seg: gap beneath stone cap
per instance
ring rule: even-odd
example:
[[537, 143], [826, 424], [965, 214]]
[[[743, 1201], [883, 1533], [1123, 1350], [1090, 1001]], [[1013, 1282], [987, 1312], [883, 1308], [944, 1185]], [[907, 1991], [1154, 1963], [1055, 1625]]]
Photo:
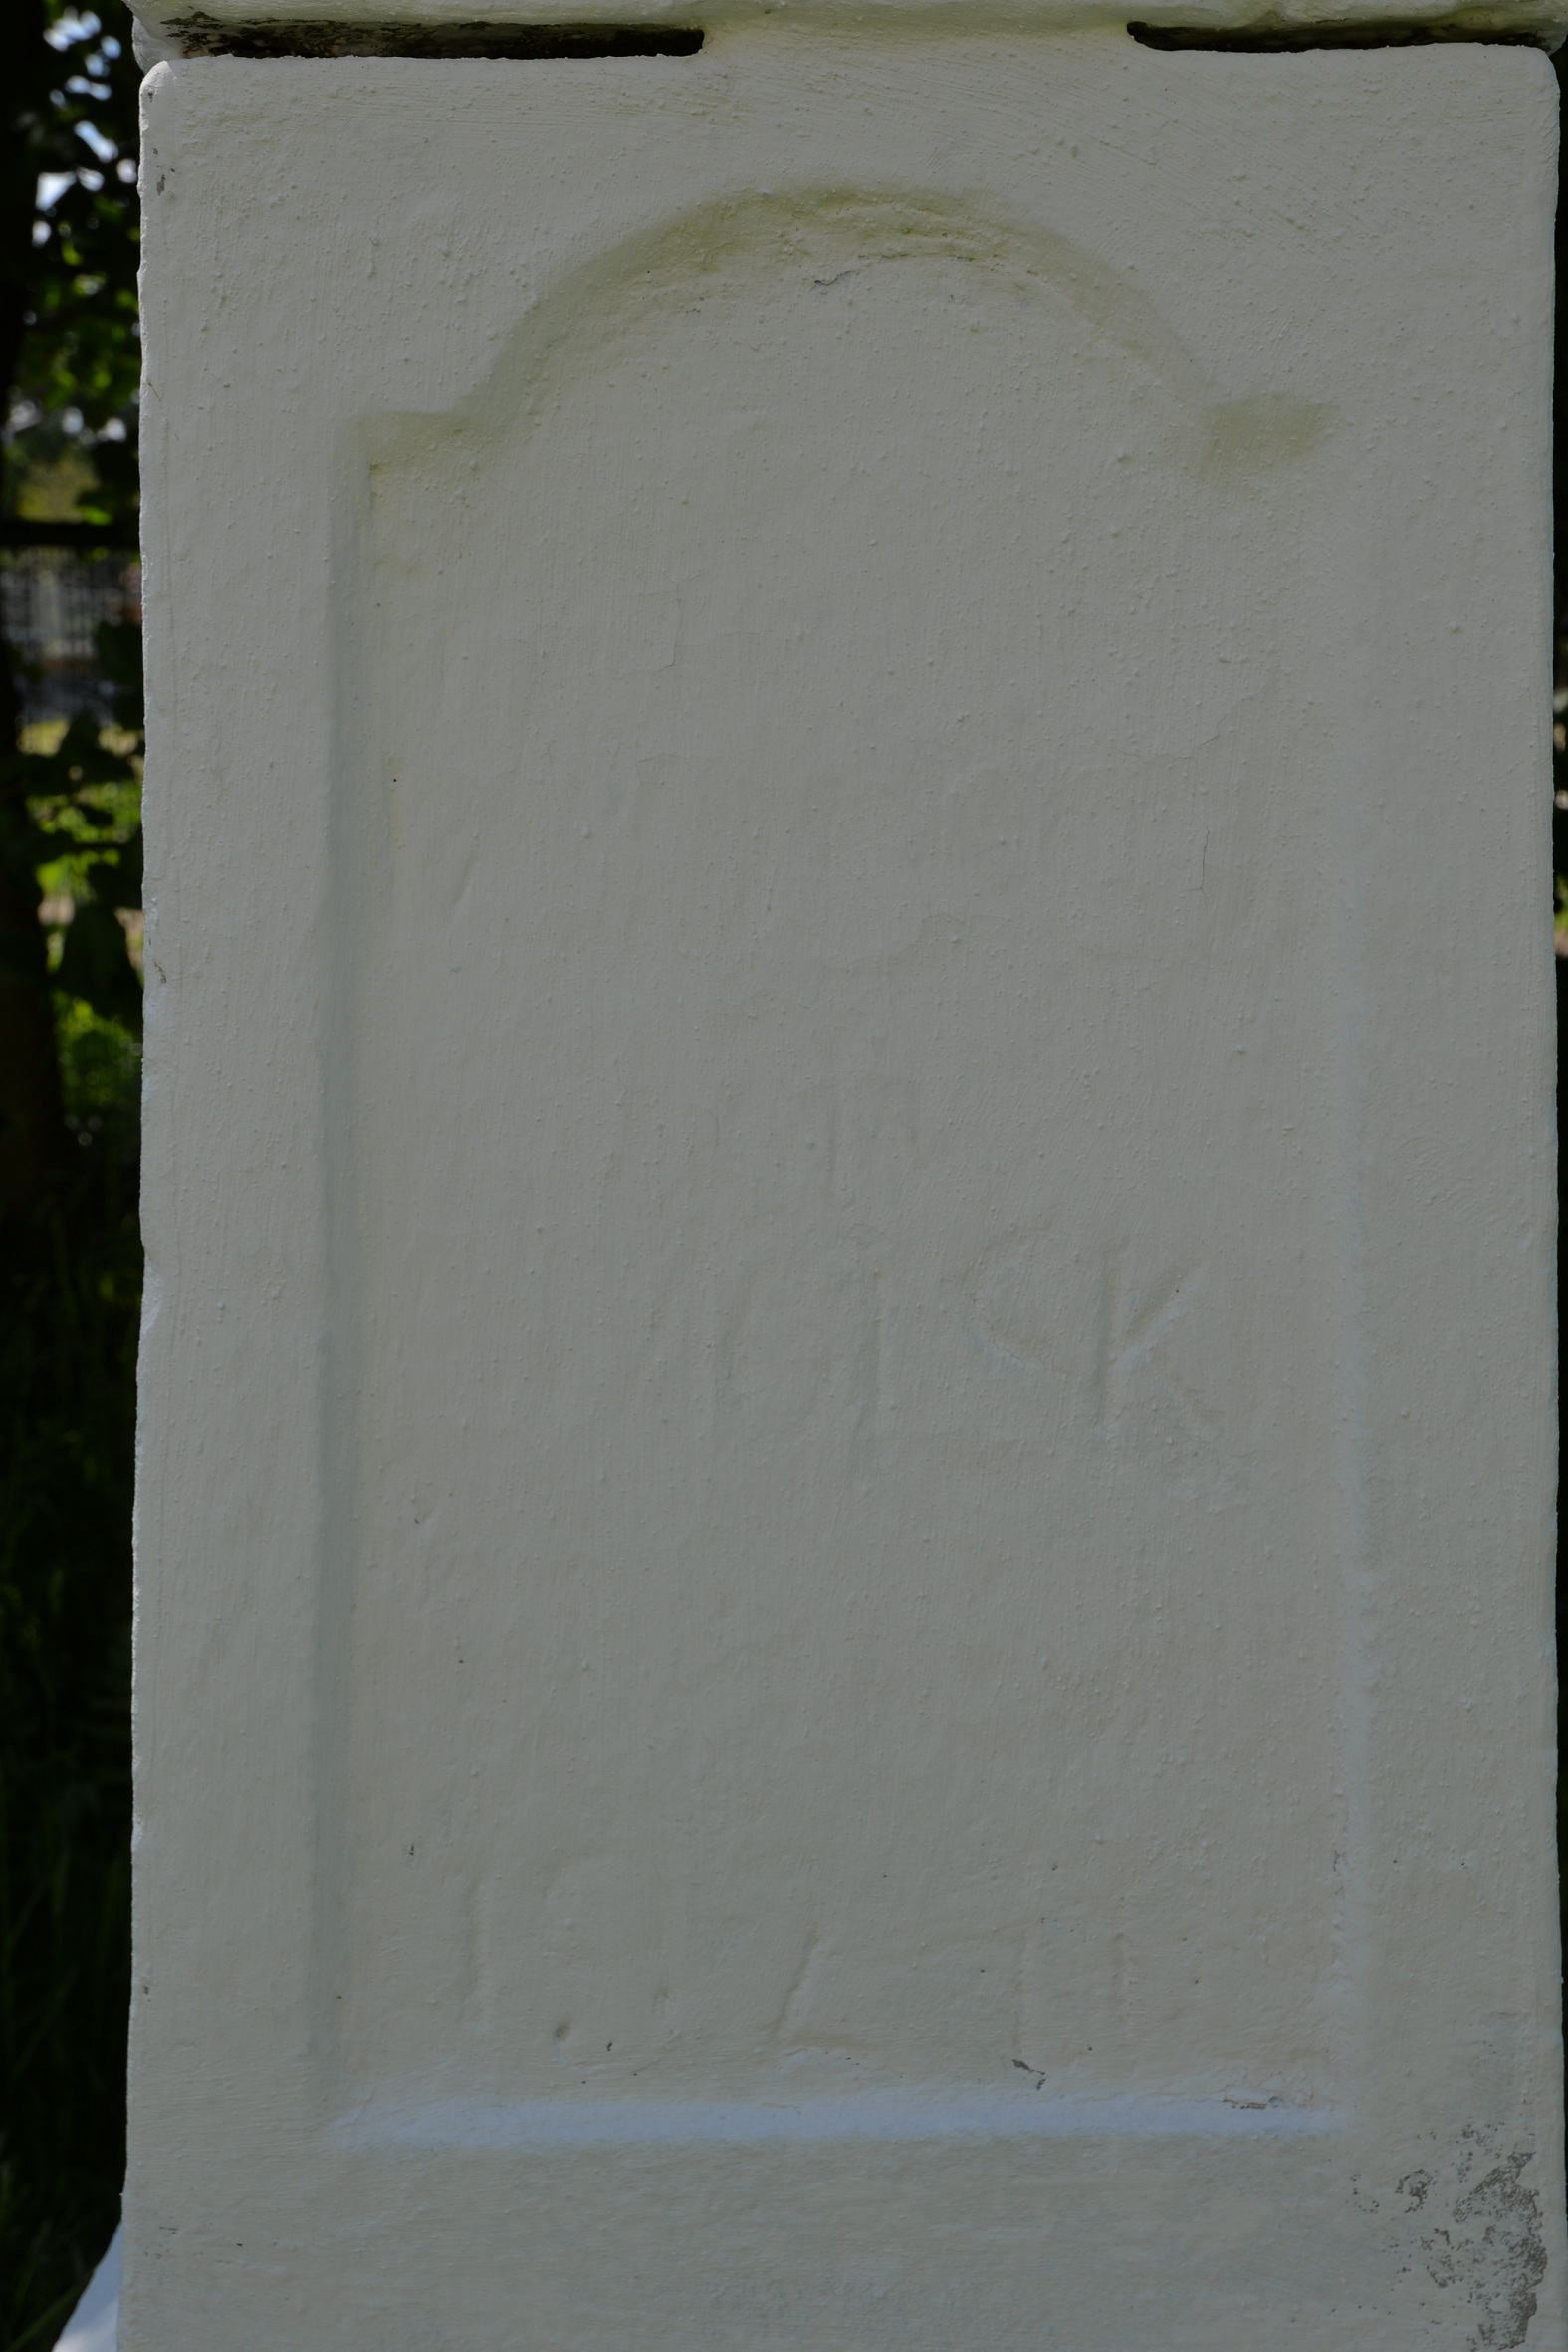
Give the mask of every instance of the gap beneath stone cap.
[[1282, 25], [1264, 24], [1230, 31], [1140, 22], [1129, 22], [1126, 29], [1134, 40], [1153, 49], [1274, 54], [1333, 49], [1388, 49], [1462, 42], [1555, 49], [1563, 36], [1546, 31], [1490, 30], [1460, 21], [1429, 22], [1387, 21]]
[[588, 58], [692, 55], [703, 47], [702, 28], [591, 23], [572, 25], [511, 25], [480, 21], [428, 24], [302, 20], [273, 20], [233, 23], [196, 12], [168, 20], [167, 35], [186, 57], [301, 58], [398, 57], [435, 60]]

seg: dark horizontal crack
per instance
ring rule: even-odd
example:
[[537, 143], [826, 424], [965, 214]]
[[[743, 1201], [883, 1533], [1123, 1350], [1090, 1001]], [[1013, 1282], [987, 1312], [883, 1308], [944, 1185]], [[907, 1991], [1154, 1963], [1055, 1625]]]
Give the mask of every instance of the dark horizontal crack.
[[521, 59], [687, 56], [701, 49], [704, 36], [700, 28], [635, 25], [497, 25], [486, 21], [434, 25], [288, 20], [242, 23], [222, 22], [202, 12], [167, 21], [170, 36], [187, 57], [227, 56], [253, 59], [298, 58], [397, 57], [421, 59]]
[[1390, 49], [1461, 42], [1543, 48], [1555, 45], [1547, 33], [1481, 30], [1461, 22], [1434, 23], [1382, 22], [1323, 25], [1261, 25], [1226, 32], [1132, 21], [1126, 29], [1135, 41], [1157, 50], [1272, 54], [1334, 49]]

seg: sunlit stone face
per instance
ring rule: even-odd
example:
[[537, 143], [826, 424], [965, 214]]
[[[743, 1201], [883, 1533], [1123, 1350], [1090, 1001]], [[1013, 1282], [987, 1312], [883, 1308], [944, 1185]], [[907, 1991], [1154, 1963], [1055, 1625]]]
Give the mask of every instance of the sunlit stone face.
[[146, 90], [147, 1095], [138, 1636], [138, 1918], [122, 2352], [1401, 2352], [1560, 2343], [1563, 2200], [1551, 1640], [1553, 1271], [1547, 463], [1556, 86], [1541, 55], [1468, 41], [1305, 55], [1165, 54], [1103, 27], [886, 3], [853, 19], [715, 0], [694, 54], [514, 61], [213, 58], [157, 68]]
[[[1333, 420], [1298, 402], [1216, 403], [1170, 325], [1101, 263], [1041, 231], [956, 203], [815, 195], [711, 208], [665, 225], [541, 306], [466, 411], [376, 435], [363, 577], [365, 757], [353, 784], [353, 1074], [340, 1105], [356, 1180], [339, 1281], [358, 1355], [344, 2043], [357, 2073], [387, 2089], [777, 2096], [852, 2086], [1015, 2084], [1019, 2069], [1085, 2092], [1321, 2094], [1335, 1835], [1325, 1160], [1323, 776], [1335, 731], [1305, 707], [1302, 650], [1314, 609], [1294, 560], [1319, 526]], [[1218, 1798], [1219, 1747], [1268, 1724], [1255, 1764]], [[386, 1693], [418, 1691], [420, 1741]]]

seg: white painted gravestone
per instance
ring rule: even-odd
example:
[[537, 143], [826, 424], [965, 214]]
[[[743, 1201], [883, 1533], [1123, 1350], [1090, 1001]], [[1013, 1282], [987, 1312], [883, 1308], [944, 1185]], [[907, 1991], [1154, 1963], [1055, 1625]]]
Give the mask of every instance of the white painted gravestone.
[[1235, 2352], [1562, 2346], [1564, 2237], [1553, 1791], [1547, 430], [1554, 82], [1528, 45], [1172, 55], [1104, 25], [920, 22], [892, 7], [874, 22], [733, 18], [689, 55], [514, 59], [173, 57], [146, 87], [150, 976], [139, 1715], [139, 1907], [123, 2341], [134, 2352]]

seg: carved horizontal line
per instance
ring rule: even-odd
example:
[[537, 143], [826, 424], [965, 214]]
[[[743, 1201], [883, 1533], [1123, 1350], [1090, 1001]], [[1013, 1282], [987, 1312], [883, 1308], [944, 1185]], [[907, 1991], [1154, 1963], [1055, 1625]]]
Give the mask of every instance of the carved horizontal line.
[[390, 57], [435, 60], [588, 59], [622, 57], [689, 56], [701, 49], [704, 37], [701, 28], [614, 24], [502, 25], [481, 21], [434, 25], [273, 20], [237, 24], [195, 13], [168, 21], [168, 35], [186, 57], [230, 56], [249, 59]]
[[1269, 2139], [1315, 2137], [1344, 2128], [1337, 2111], [1264, 2101], [1052, 2098], [1030, 2093], [910, 2094], [870, 2093], [785, 2104], [762, 2101], [543, 2100], [514, 2103], [457, 2100], [398, 2107], [373, 2104], [339, 2120], [331, 2134], [339, 2147], [363, 2150], [560, 2150], [659, 2145], [700, 2147], [858, 2142], [918, 2142], [1031, 2139]]
[[1462, 22], [1417, 23], [1395, 21], [1282, 26], [1262, 24], [1247, 28], [1224, 31], [1129, 21], [1127, 31], [1136, 42], [1156, 50], [1279, 54], [1332, 49], [1389, 49], [1458, 43], [1554, 48], [1557, 38], [1545, 31], [1487, 31]]

